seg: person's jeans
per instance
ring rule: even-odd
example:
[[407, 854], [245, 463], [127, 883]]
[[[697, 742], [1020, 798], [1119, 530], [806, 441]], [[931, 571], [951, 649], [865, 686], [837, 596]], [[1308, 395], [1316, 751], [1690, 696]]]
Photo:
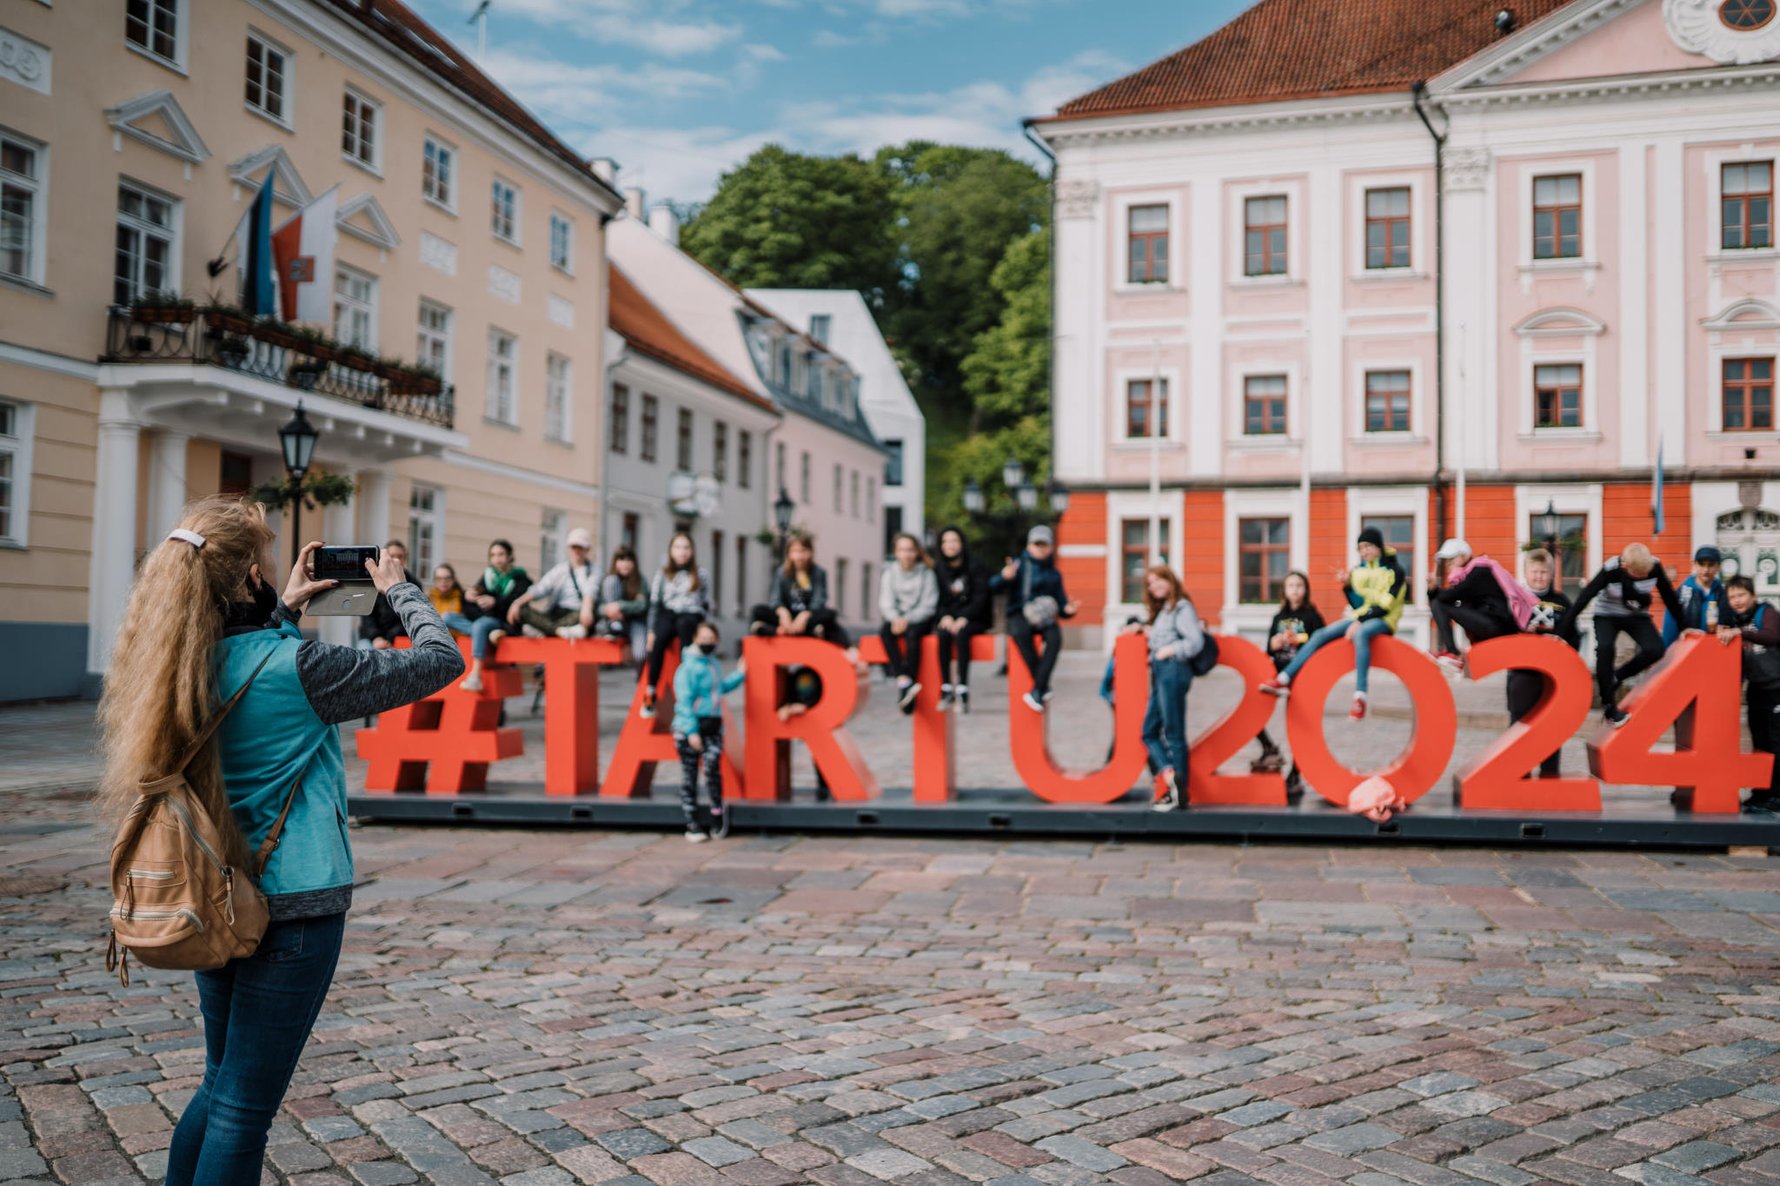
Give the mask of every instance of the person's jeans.
[[904, 633], [899, 635], [893, 631], [889, 622], [885, 622], [880, 628], [879, 635], [887, 653], [887, 667], [891, 675], [899, 679], [915, 680], [919, 678], [922, 642], [931, 624], [930, 620], [908, 621]]
[[205, 1067], [202, 1080], [173, 1131], [167, 1162], [166, 1186], [255, 1186], [260, 1180], [268, 1133], [330, 986], [341, 949], [346, 915], [341, 914], [271, 923], [254, 955], [232, 961], [218, 969], [195, 973], [204, 1025]]
[[461, 612], [449, 612], [440, 616], [448, 629], [459, 635], [469, 636], [473, 634], [476, 622]]
[[[980, 632], [974, 624], [967, 624], [954, 633], [942, 628], [935, 631], [938, 642], [938, 652], [942, 683], [949, 683], [962, 687], [968, 687], [970, 681], [971, 641]], [[953, 675], [954, 664], [956, 671], [955, 679]]]
[[[1543, 672], [1535, 669], [1509, 669], [1506, 679], [1506, 701], [1511, 724], [1519, 722], [1531, 713], [1544, 695], [1547, 679]], [[1540, 762], [1539, 773], [1542, 777], [1555, 778], [1560, 774], [1561, 749], [1553, 751]]]
[[555, 608], [545, 611], [529, 603], [520, 608], [520, 626], [529, 626], [540, 631], [545, 637], [554, 637], [558, 629], [579, 625], [580, 618], [579, 607], [569, 608]]
[[[1595, 676], [1603, 708], [1613, 707], [1619, 684], [1652, 666], [1663, 657], [1664, 648], [1659, 631], [1646, 613], [1622, 616], [1606, 616], [1597, 614], [1593, 623], [1596, 640], [1596, 661]], [[1616, 645], [1621, 633], [1628, 634], [1637, 645], [1637, 653], [1622, 666], [1615, 667]]]
[[[1009, 637], [1031, 673], [1034, 693], [1041, 698], [1049, 691], [1051, 676], [1060, 654], [1062, 638], [1060, 628], [1054, 624], [1036, 631], [1017, 610], [1008, 620]], [[1043, 639], [1044, 647], [1041, 655], [1035, 644], [1035, 637]]]
[[701, 614], [676, 612], [658, 609], [651, 620], [650, 628], [655, 635], [654, 644], [647, 652], [647, 687], [653, 689], [659, 684], [667, 653], [677, 640], [683, 648], [691, 645], [696, 635], [698, 626], [705, 620]]
[[1151, 694], [1142, 729], [1142, 739], [1149, 753], [1153, 770], [1174, 769], [1178, 785], [1184, 787], [1187, 781], [1189, 754], [1186, 733], [1187, 698], [1194, 677], [1190, 665], [1180, 660], [1151, 660]]
[[[1355, 654], [1355, 695], [1366, 695], [1369, 689], [1370, 643], [1375, 636], [1392, 632], [1388, 622], [1382, 618], [1373, 618], [1360, 623], [1353, 639]], [[1280, 675], [1289, 682], [1316, 651], [1325, 644], [1342, 639], [1353, 622], [1346, 618], [1329, 624], [1312, 634]]]
[[490, 645], [490, 635], [498, 631], [506, 631], [510, 629], [502, 617], [491, 615], [477, 619], [471, 623], [472, 659], [481, 660], [486, 658]]

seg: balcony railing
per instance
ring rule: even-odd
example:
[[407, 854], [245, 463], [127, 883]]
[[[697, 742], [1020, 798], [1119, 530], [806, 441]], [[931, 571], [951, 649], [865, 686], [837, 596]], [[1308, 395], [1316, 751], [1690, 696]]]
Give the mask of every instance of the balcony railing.
[[252, 319], [236, 311], [173, 306], [111, 308], [104, 363], [187, 362], [214, 366], [448, 429], [454, 420], [454, 390], [435, 375], [409, 366], [388, 363], [319, 335], [300, 332], [276, 321]]

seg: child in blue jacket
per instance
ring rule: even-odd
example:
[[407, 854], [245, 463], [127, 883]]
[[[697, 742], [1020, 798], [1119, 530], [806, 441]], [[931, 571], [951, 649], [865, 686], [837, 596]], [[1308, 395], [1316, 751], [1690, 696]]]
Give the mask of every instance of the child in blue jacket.
[[720, 637], [717, 627], [708, 620], [697, 625], [692, 645], [684, 650], [674, 681], [675, 708], [672, 723], [672, 734], [682, 766], [681, 804], [686, 824], [686, 840], [701, 843], [709, 838], [709, 831], [699, 818], [697, 799], [698, 773], [702, 761], [710, 803], [710, 814], [719, 836], [727, 834], [722, 797], [722, 770], [723, 727], [721, 697], [738, 687], [745, 679], [745, 663], [738, 661], [735, 672], [725, 677], [716, 655]]

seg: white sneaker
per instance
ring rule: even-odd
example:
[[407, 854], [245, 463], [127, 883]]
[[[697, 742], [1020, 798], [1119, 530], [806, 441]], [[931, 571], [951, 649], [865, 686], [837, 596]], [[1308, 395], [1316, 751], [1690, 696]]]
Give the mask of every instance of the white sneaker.
[[710, 838], [706, 832], [689, 827], [685, 834], [686, 841], [690, 843], [706, 843]]
[[523, 636], [529, 638], [542, 638], [546, 637], [543, 631], [529, 624], [527, 624], [521, 627]]
[[484, 685], [480, 673], [472, 673], [460, 682], [460, 688], [466, 692], [477, 693], [484, 690]]
[[573, 625], [559, 628], [555, 632], [558, 639], [581, 640], [588, 637], [588, 629], [578, 623]]
[[1152, 806], [1153, 811], [1161, 812], [1177, 810], [1180, 805], [1180, 795], [1177, 777], [1173, 769], [1164, 769], [1163, 776], [1165, 787], [1165, 792], [1162, 798], [1154, 802]]
[[1044, 712], [1044, 704], [1042, 700], [1032, 692], [1028, 691], [1022, 698], [1022, 702], [1031, 710], [1035, 712]]

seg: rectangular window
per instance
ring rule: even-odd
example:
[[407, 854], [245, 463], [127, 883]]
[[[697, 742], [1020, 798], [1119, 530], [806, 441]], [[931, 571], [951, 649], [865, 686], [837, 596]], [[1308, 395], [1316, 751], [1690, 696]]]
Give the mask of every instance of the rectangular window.
[[1407, 186], [1366, 190], [1366, 267], [1370, 270], [1410, 267], [1410, 190]]
[[539, 573], [547, 572], [561, 561], [563, 556], [563, 541], [566, 531], [566, 511], [544, 508], [541, 515], [540, 534]]
[[1535, 428], [1581, 428], [1582, 365], [1577, 364], [1543, 365], [1535, 367]]
[[1249, 376], [1244, 379], [1244, 401], [1243, 418], [1245, 435], [1284, 435], [1287, 430], [1286, 420], [1287, 378], [1282, 375]]
[[253, 457], [249, 454], [228, 450], [221, 450], [219, 458], [219, 494], [246, 495], [252, 487]]
[[1723, 250], [1736, 250], [1774, 246], [1773, 233], [1774, 162], [1770, 161], [1728, 164], [1721, 166], [1721, 242]]
[[28, 530], [28, 498], [31, 473], [31, 406], [0, 401], [0, 546], [26, 547]]
[[726, 482], [728, 478], [728, 424], [718, 420], [713, 427], [713, 453], [712, 476], [719, 482]]
[[1534, 259], [1580, 258], [1582, 254], [1582, 177], [1578, 174], [1536, 177], [1533, 183]]
[[1132, 206], [1129, 211], [1128, 251], [1129, 265], [1128, 278], [1130, 283], [1166, 283], [1168, 279], [1169, 223], [1169, 206], [1165, 204]]
[[611, 452], [622, 455], [628, 451], [629, 437], [629, 392], [626, 386], [616, 383], [612, 389], [609, 423], [609, 447]]
[[745, 489], [751, 489], [752, 445], [752, 433], [743, 429], [738, 433], [736, 474], [738, 487]]
[[441, 501], [437, 489], [415, 483], [410, 491], [407, 542], [411, 571], [421, 575], [420, 579], [430, 581], [433, 568], [443, 559], [441, 547], [442, 533], [439, 513]]
[[1406, 588], [1406, 599], [1414, 602], [1417, 583], [1415, 518], [1411, 515], [1393, 516], [1373, 516], [1362, 516], [1360, 523], [1361, 528], [1375, 528], [1380, 531], [1387, 549], [1395, 552], [1398, 561], [1408, 580]]
[[343, 153], [350, 160], [372, 170], [378, 169], [380, 164], [380, 142], [379, 127], [381, 106], [365, 96], [349, 88], [344, 92], [342, 140]]
[[639, 549], [640, 529], [640, 515], [636, 512], [625, 512], [622, 517], [621, 524], [620, 544], [629, 548], [634, 552]]
[[1725, 431], [1771, 431], [1774, 427], [1774, 357], [1724, 359], [1722, 366], [1723, 427]]
[[259, 35], [251, 33], [247, 37], [246, 52], [245, 94], [247, 106], [281, 124], [286, 124], [289, 55], [287, 51]]
[[892, 556], [894, 552], [894, 541], [896, 536], [902, 533], [903, 527], [903, 507], [886, 507], [885, 512], [885, 520], [883, 533], [882, 550], [884, 555]]
[[1410, 407], [1410, 371], [1368, 371], [1365, 376], [1365, 399], [1366, 431], [1370, 433], [1395, 432], [1407, 432], [1411, 430]]
[[891, 439], [882, 442], [887, 454], [885, 462], [884, 483], [886, 487], [899, 487], [903, 484], [904, 444], [902, 440]]
[[1250, 276], [1283, 275], [1287, 270], [1287, 198], [1283, 196], [1271, 196], [1245, 199], [1245, 274]]
[[814, 341], [824, 345], [828, 343], [831, 325], [831, 316], [826, 314], [817, 314], [811, 316], [809, 334]]
[[844, 510], [843, 497], [843, 467], [838, 463], [833, 466], [833, 509], [838, 514]]
[[570, 439], [570, 417], [572, 385], [572, 373], [570, 359], [551, 352], [547, 357], [545, 423], [546, 439], [567, 443]]
[[449, 380], [450, 370], [452, 313], [449, 308], [424, 299], [420, 303], [416, 358], [418, 365], [432, 370], [443, 379]]
[[127, 183], [120, 185], [114, 271], [114, 303], [127, 306], [140, 297], [169, 290], [175, 286], [173, 269], [176, 256], [176, 210], [174, 201]]
[[735, 612], [739, 617], [747, 613], [748, 565], [748, 540], [746, 534], [738, 532], [735, 538], [736, 584]]
[[677, 413], [676, 468], [681, 471], [691, 472], [694, 467], [693, 436], [693, 418], [690, 409], [680, 408]]
[[[1149, 520], [1145, 518], [1121, 520], [1121, 601], [1126, 604], [1138, 604], [1144, 600], [1144, 575], [1150, 564]], [[1167, 555], [1167, 542], [1171, 537], [1171, 519], [1163, 518], [1158, 521], [1159, 554], [1163, 563], [1173, 563]]]
[[1543, 513], [1529, 514], [1527, 539], [1542, 547], [1550, 547], [1556, 560], [1556, 579], [1559, 589], [1572, 599], [1579, 593], [1586, 580], [1588, 517], [1584, 514], [1560, 514], [1556, 516], [1556, 537], [1547, 537], [1540, 534], [1546, 527]]
[[867, 562], [862, 564], [862, 571], [860, 607], [860, 617], [864, 620], [870, 620], [873, 612], [873, 592], [874, 588], [873, 579], [874, 571], [872, 563]]
[[710, 603], [714, 611], [720, 612], [723, 594], [724, 556], [725, 537], [721, 530], [712, 530], [711, 535], [711, 549], [710, 574], [712, 582], [712, 588], [710, 592]]
[[823, 403], [825, 397], [824, 393], [823, 372], [819, 357], [814, 354], [807, 356], [806, 365], [806, 392], [809, 399], [818, 403]]
[[838, 607], [844, 606], [846, 601], [847, 581], [849, 563], [848, 558], [836, 558], [835, 565], [835, 591], [833, 604]]
[[455, 180], [455, 149], [430, 135], [425, 140], [423, 164], [423, 197], [449, 209], [455, 206], [454, 188]]
[[509, 425], [517, 425], [516, 375], [517, 341], [514, 336], [503, 331], [491, 328], [489, 332], [489, 351], [485, 416], [490, 420]]
[[868, 523], [875, 523], [878, 498], [878, 492], [876, 480], [873, 476], [867, 475], [866, 484], [866, 516]]
[[570, 220], [553, 211], [550, 216], [550, 262], [552, 266], [566, 273], [573, 274], [573, 225]]
[[1284, 578], [1289, 568], [1290, 522], [1288, 518], [1244, 518], [1239, 521], [1239, 602], [1259, 604], [1279, 601]]
[[860, 517], [861, 511], [861, 476], [858, 470], [854, 470], [849, 473], [849, 503], [851, 516], [855, 518]]
[[355, 269], [342, 266], [336, 269], [334, 300], [334, 335], [337, 342], [369, 351], [376, 349], [376, 279]]
[[179, 0], [128, 0], [126, 7], [126, 36], [128, 43], [172, 65], [179, 65]]
[[42, 251], [38, 243], [45, 211], [43, 200], [44, 171], [42, 146], [9, 133], [0, 132], [0, 275], [36, 284], [42, 284]]
[[1127, 415], [1126, 436], [1132, 439], [1168, 437], [1168, 381], [1164, 379], [1131, 380], [1127, 384]]
[[515, 186], [497, 177], [491, 182], [491, 232], [499, 239], [517, 245], [519, 241], [519, 211], [520, 201], [519, 192]]
[[775, 466], [777, 478], [776, 485], [779, 491], [783, 492], [788, 489], [787, 484], [787, 446], [781, 442], [776, 445], [776, 461]]
[[645, 393], [642, 398], [641, 425], [640, 460], [652, 463], [657, 460], [658, 450], [658, 436], [659, 402], [657, 397]]
[[811, 502], [811, 479], [812, 475], [811, 454], [806, 451], [801, 454], [800, 495], [799, 501], [808, 506]]

